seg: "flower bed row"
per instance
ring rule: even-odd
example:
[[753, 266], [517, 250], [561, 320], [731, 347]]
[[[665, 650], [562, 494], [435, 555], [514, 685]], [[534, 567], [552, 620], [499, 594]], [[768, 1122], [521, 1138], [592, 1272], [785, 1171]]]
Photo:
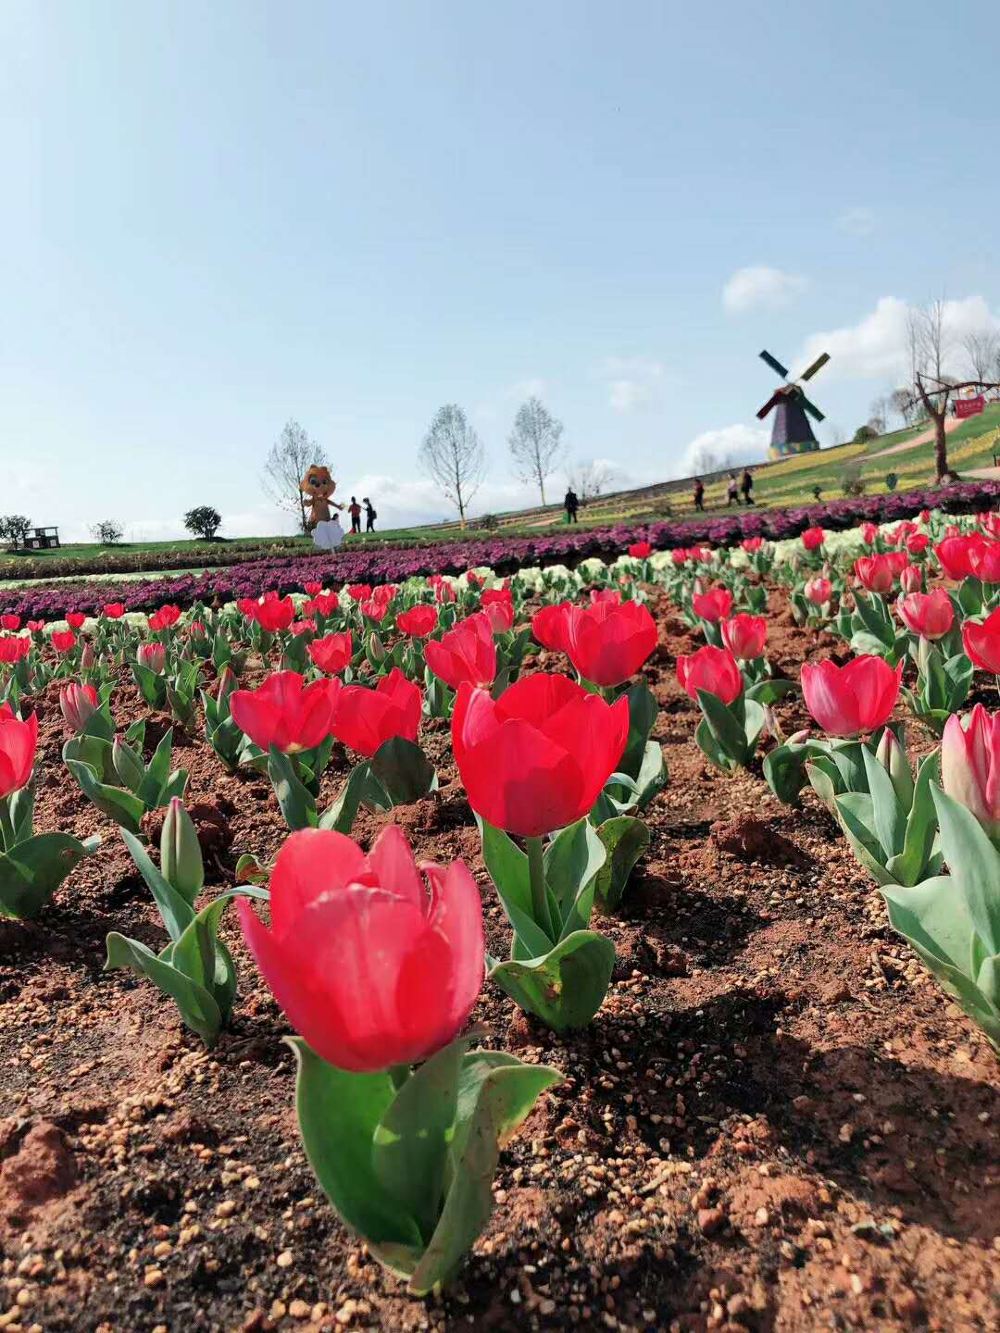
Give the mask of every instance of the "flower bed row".
[[93, 612], [108, 602], [123, 601], [136, 610], [146, 610], [167, 602], [185, 606], [200, 601], [210, 605], [257, 596], [268, 590], [293, 591], [318, 578], [330, 586], [362, 582], [377, 584], [436, 573], [457, 574], [467, 569], [487, 566], [503, 577], [526, 565], [576, 564], [584, 559], [614, 556], [641, 538], [661, 550], [702, 543], [726, 547], [757, 536], [774, 542], [794, 537], [812, 526], [838, 531], [866, 522], [895, 522], [931, 507], [953, 514], [994, 508], [1000, 498], [1000, 485], [990, 481], [825, 503], [784, 510], [753, 510], [696, 520], [663, 521], [639, 526], [621, 525], [581, 532], [567, 531], [526, 538], [497, 537], [410, 548], [345, 550], [335, 556], [315, 555], [287, 559], [244, 561], [226, 570], [119, 584], [105, 581], [19, 589], [8, 594], [4, 610], [32, 619], [57, 619], [69, 612]]

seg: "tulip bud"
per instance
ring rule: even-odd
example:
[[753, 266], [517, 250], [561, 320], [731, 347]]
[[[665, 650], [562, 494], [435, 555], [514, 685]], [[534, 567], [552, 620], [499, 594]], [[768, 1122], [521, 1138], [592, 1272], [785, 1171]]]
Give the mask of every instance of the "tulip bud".
[[204, 885], [204, 872], [202, 856], [195, 825], [180, 799], [172, 797], [162, 829], [160, 845], [162, 874], [169, 883], [191, 903]]
[[812, 731], [807, 727], [794, 732], [788, 739], [786, 743], [789, 745], [800, 745], [806, 743]]
[[59, 699], [60, 709], [65, 720], [75, 733], [80, 733], [98, 708], [97, 694], [93, 686], [70, 683], [60, 691]]
[[145, 775], [145, 768], [132, 750], [116, 736], [112, 746], [112, 763], [115, 771], [124, 787], [133, 792], [137, 790]]
[[920, 566], [908, 565], [900, 572], [900, 583], [903, 593], [907, 594], [921, 591], [923, 583], [923, 574]]
[[85, 644], [81, 653], [80, 664], [81, 669], [90, 670], [96, 665], [96, 655], [92, 643], [88, 640]]
[[369, 660], [375, 663], [381, 662], [386, 657], [386, 649], [379, 635], [373, 630], [368, 637], [367, 653]]
[[977, 704], [965, 719], [955, 713], [946, 722], [941, 751], [942, 787], [947, 794], [968, 808], [994, 842], [1000, 843], [1000, 714], [990, 714], [983, 705]]
[[889, 775], [900, 806], [904, 811], [909, 809], [912, 803], [914, 784], [905, 751], [891, 728], [886, 726], [876, 752], [876, 758]]
[[237, 684], [236, 676], [229, 666], [225, 666], [219, 675], [217, 683], [216, 694], [216, 698], [221, 702], [228, 698]]
[[156, 642], [149, 642], [138, 645], [137, 654], [137, 662], [156, 674], [162, 674], [166, 664], [166, 652], [163, 644]]

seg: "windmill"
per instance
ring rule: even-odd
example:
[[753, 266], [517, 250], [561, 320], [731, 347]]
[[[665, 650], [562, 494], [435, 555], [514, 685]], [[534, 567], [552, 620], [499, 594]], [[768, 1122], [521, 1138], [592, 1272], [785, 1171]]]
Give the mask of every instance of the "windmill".
[[762, 421], [774, 408], [775, 412], [770, 450], [770, 457], [775, 458], [793, 454], [818, 450], [820, 446], [813, 432], [808, 416], [812, 416], [817, 421], [824, 421], [824, 414], [807, 398], [802, 385], [814, 376], [830, 358], [828, 353], [823, 353], [795, 380], [789, 380], [789, 371], [773, 356], [765, 350], [760, 353], [761, 358], [785, 381], [756, 414]]

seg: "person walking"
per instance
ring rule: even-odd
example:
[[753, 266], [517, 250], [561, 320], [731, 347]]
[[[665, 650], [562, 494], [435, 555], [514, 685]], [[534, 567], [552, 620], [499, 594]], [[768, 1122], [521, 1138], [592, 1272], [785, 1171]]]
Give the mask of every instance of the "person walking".
[[738, 508], [740, 503], [738, 481], [734, 472], [730, 472], [727, 487], [727, 507], [731, 507], [735, 504]]
[[363, 503], [365, 508], [366, 526], [366, 532], [370, 533], [375, 530], [375, 521], [377, 517], [377, 513], [368, 497], [363, 497]]
[[745, 505], [752, 506], [754, 502], [752, 495], [754, 481], [750, 470], [747, 466], [743, 472], [741, 480], [741, 488]]
[[704, 484], [700, 478], [695, 478], [693, 488], [693, 500], [694, 508], [699, 512], [704, 512]]
[[567, 490], [564, 499], [564, 507], [566, 511], [567, 523], [578, 523], [578, 514], [579, 500], [571, 485]]
[[352, 495], [350, 504], [348, 510], [351, 521], [351, 534], [360, 534], [361, 530], [361, 522], [360, 524], [362, 510], [355, 496]]

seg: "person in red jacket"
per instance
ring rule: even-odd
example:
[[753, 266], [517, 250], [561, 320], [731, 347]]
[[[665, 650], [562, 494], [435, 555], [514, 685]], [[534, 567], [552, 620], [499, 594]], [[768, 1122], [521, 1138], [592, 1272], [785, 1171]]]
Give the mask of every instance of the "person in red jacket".
[[352, 496], [348, 510], [351, 521], [351, 534], [360, 534], [361, 530], [361, 519], [362, 509], [355, 496]]

